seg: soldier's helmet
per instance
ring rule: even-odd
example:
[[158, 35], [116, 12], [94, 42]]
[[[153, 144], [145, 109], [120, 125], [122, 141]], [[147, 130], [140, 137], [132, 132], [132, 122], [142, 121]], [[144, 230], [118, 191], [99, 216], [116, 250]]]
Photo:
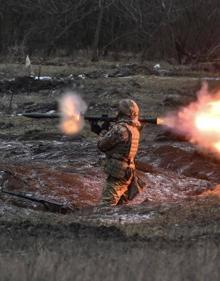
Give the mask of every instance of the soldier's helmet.
[[119, 108], [118, 106], [119, 113], [120, 113], [129, 117], [133, 119], [139, 116], [139, 108], [136, 102], [130, 99], [124, 99], [119, 102]]

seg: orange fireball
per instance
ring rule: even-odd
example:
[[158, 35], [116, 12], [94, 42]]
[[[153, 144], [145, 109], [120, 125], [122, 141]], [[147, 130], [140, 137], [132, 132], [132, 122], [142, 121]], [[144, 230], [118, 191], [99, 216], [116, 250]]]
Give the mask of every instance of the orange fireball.
[[214, 95], [208, 91], [208, 86], [205, 82], [202, 88], [198, 94], [197, 101], [193, 102], [187, 106], [180, 109], [177, 113], [168, 115], [164, 119], [164, 124], [168, 127], [188, 137], [191, 142], [196, 144], [200, 146], [213, 152], [217, 152], [220, 157], [220, 91]]

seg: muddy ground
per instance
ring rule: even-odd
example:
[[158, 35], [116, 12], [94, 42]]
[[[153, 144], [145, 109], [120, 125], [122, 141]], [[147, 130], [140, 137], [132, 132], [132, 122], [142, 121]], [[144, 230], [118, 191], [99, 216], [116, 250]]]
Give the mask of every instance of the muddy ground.
[[73, 90], [80, 94], [88, 105], [88, 114], [97, 116], [104, 113], [115, 114], [118, 101], [123, 98], [133, 98], [139, 103], [142, 116], [158, 116], [187, 104], [196, 98], [196, 92], [204, 79], [208, 79], [211, 88], [219, 86], [218, 77], [209, 73], [190, 73], [170, 68], [157, 73], [151, 66], [100, 64], [91, 66], [59, 67], [43, 66], [44, 80], [21, 77], [22, 65], [1, 66], [0, 95], [0, 129], [0, 174], [1, 184], [6, 190], [21, 192], [34, 197], [52, 200], [61, 203], [70, 211], [64, 215], [47, 211], [41, 204], [31, 202], [1, 194], [0, 219], [1, 223], [0, 240], [0, 280], [18, 280], [18, 271], [22, 280], [68, 280], [135, 280], [207, 280], [211, 275], [211, 280], [219, 280], [220, 190], [220, 162], [211, 155], [190, 144], [184, 139], [169, 133], [162, 126], [148, 125], [143, 129], [141, 144], [137, 160], [139, 174], [146, 185], [143, 192], [128, 205], [114, 208], [102, 208], [98, 207], [105, 176], [100, 166], [104, 156], [96, 149], [97, 136], [90, 132], [88, 123], [78, 137], [66, 137], [59, 132], [59, 120], [33, 120], [16, 115], [19, 113], [36, 111], [47, 112], [57, 110], [57, 103], [66, 90]]

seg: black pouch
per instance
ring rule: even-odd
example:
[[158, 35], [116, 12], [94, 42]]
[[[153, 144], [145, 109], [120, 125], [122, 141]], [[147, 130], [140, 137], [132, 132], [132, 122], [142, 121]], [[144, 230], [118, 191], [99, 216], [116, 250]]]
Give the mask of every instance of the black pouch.
[[136, 175], [134, 175], [134, 176], [131, 183], [128, 188], [128, 200], [131, 200], [135, 198], [139, 193], [143, 191], [144, 186], [144, 182]]
[[131, 180], [129, 179], [133, 176], [134, 172], [132, 168], [128, 167], [126, 170], [125, 175], [126, 180]]

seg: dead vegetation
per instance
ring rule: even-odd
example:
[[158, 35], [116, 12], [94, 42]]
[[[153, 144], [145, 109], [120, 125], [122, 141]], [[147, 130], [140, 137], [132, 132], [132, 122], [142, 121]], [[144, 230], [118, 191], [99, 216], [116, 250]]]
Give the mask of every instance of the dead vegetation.
[[[76, 239], [66, 241], [52, 239], [50, 242], [54, 244], [51, 251], [46, 243], [38, 240], [32, 245], [32, 249], [17, 249], [10, 254], [1, 252], [0, 261], [1, 281], [13, 280], [22, 281], [34, 280], [32, 281], [47, 280], [49, 281], [58, 280], [68, 281], [73, 280], [105, 280], [109, 281], [118, 280], [122, 281], [127, 280], [153, 280], [158, 281], [162, 278], [164, 281], [173, 280], [177, 281], [186, 280], [204, 281], [208, 279], [212, 276], [212, 281], [218, 281], [219, 272], [219, 248], [216, 242], [200, 241], [188, 246], [180, 245], [177, 247], [170, 245], [165, 247], [159, 244], [152, 245], [136, 242], [130, 243], [126, 243], [115, 241], [97, 241], [93, 239], [82, 238], [80, 242]], [[28, 241], [29, 246], [32, 241]]]
[[[79, 92], [89, 105], [89, 115], [98, 115], [104, 113], [114, 114], [118, 101], [122, 98], [134, 98], [141, 106], [142, 116], [156, 116], [184, 105], [195, 99], [197, 90], [202, 83], [196, 72], [193, 77], [177, 76], [146, 75], [145, 68], [118, 66], [110, 64], [93, 64], [79, 67], [67, 66], [43, 66], [42, 74], [56, 76], [55, 80], [46, 82], [18, 80], [1, 81], [2, 85], [0, 89], [1, 100], [0, 105], [1, 116], [0, 129], [1, 171], [10, 171], [14, 181], [8, 180], [8, 188], [31, 192], [38, 196], [50, 197], [63, 202], [73, 202], [86, 207], [66, 216], [40, 212], [40, 208], [24, 201], [17, 203], [10, 198], [1, 196], [0, 219], [0, 280], [85, 280], [161, 280], [161, 275], [166, 280], [206, 280], [210, 276], [217, 281], [219, 274], [219, 192], [211, 192], [220, 179], [218, 167], [219, 163], [211, 158], [207, 161], [206, 156], [200, 154], [190, 145], [177, 139], [170, 139], [160, 127], [149, 127], [144, 130], [139, 156], [147, 165], [142, 173], [149, 183], [141, 198], [137, 199], [137, 205], [105, 210], [90, 207], [97, 204], [104, 179], [104, 175], [100, 168], [99, 155], [96, 149], [96, 136], [90, 132], [88, 123], [79, 136], [72, 138], [65, 137], [59, 131], [58, 120], [33, 120], [15, 115], [20, 112], [43, 111], [57, 110], [57, 102], [67, 87]], [[15, 68], [7, 65], [7, 74], [3, 68], [1, 76], [8, 77], [19, 76], [22, 65]], [[11, 97], [10, 88], [14, 89], [13, 102], [8, 113]], [[209, 87], [216, 87], [219, 81], [212, 81]], [[208, 189], [204, 196], [199, 194]]]
[[[94, 280], [152, 280], [159, 281], [162, 277], [163, 281], [173, 280], [178, 281], [185, 280], [206, 281], [211, 275], [213, 281], [218, 281], [219, 273], [219, 233], [211, 220], [211, 215], [214, 215], [213, 208], [207, 205], [203, 213], [208, 212], [207, 219], [211, 221], [205, 223], [200, 221], [200, 231], [198, 221], [194, 221], [193, 210], [186, 219], [186, 212], [177, 211], [178, 207], [174, 207], [175, 211], [170, 210], [165, 206], [160, 209], [160, 216], [173, 212], [173, 216], [178, 220], [171, 225], [165, 223], [161, 224], [158, 222], [154, 224], [154, 234], [140, 238], [133, 231], [133, 236], [127, 237], [113, 226], [108, 228], [87, 226], [74, 223], [72, 217], [61, 218], [54, 215], [42, 215], [41, 218], [35, 214], [23, 215], [23, 222], [16, 220], [8, 222], [1, 218], [0, 251], [0, 269], [2, 281], [12, 280], [25, 281], [30, 279], [35, 281], [42, 280]], [[142, 225], [144, 231], [153, 230], [152, 224]], [[166, 228], [171, 233], [166, 239], [162, 231]], [[130, 230], [139, 229], [141, 225], [130, 225]], [[173, 240], [175, 231], [179, 233], [179, 239]], [[198, 210], [205, 207], [197, 205]], [[209, 236], [206, 235], [209, 228]]]

